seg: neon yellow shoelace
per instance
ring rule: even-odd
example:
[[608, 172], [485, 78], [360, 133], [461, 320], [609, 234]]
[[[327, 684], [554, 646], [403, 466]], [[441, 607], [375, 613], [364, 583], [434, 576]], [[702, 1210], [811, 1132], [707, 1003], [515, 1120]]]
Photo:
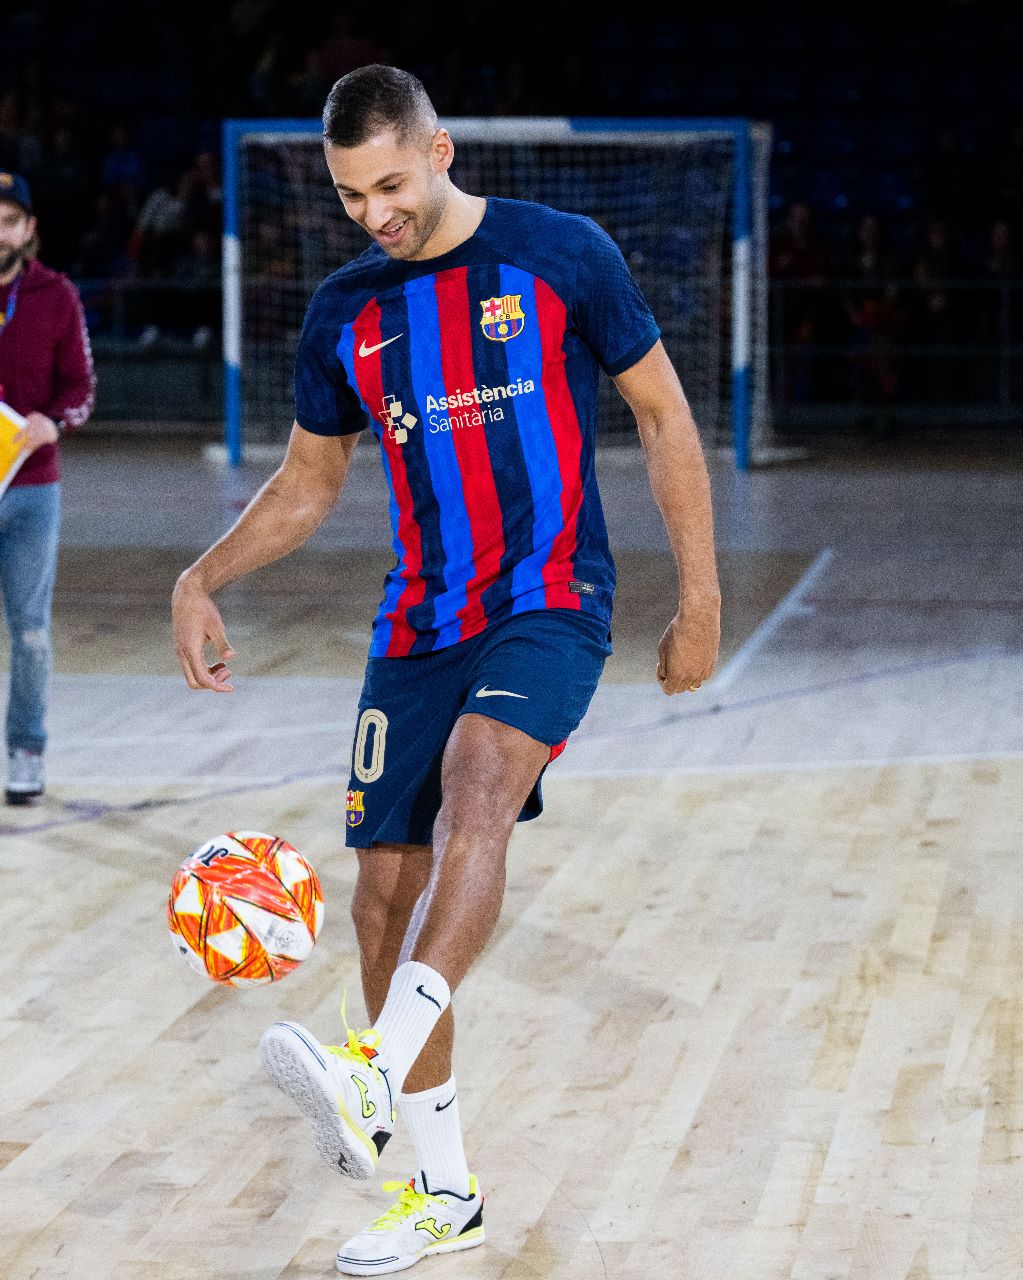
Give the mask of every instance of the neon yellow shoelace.
[[384, 1085], [384, 1080], [373, 1058], [368, 1058], [362, 1050], [364, 1046], [377, 1051], [380, 1041], [379, 1035], [374, 1029], [357, 1033], [350, 1028], [346, 1018], [346, 991], [342, 999], [341, 1016], [346, 1034], [346, 1041], [343, 1045], [331, 1046], [323, 1045], [325, 1051], [345, 1060], [350, 1061], [364, 1069], [368, 1066], [376, 1077], [379, 1084]]
[[426, 1213], [431, 1201], [441, 1206], [446, 1212], [449, 1207], [444, 1201], [427, 1193], [415, 1191], [413, 1182], [386, 1181], [381, 1185], [384, 1192], [399, 1192], [397, 1201], [367, 1229], [373, 1231], [384, 1231], [393, 1230], [400, 1226], [409, 1216]]

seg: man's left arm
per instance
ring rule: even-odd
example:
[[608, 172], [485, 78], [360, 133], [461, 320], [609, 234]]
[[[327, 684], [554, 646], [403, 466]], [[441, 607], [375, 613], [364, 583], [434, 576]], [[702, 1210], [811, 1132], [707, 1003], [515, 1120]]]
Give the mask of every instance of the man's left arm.
[[710, 483], [699, 435], [679, 379], [660, 340], [636, 364], [613, 379], [634, 414], [645, 455], [652, 492], [663, 517], [679, 573], [679, 607], [660, 642], [657, 675], [665, 694], [692, 691], [709, 678], [717, 661], [720, 633], [720, 594], [714, 545]]
[[66, 292], [62, 301], [59, 335], [54, 351], [54, 392], [50, 403], [38, 412], [28, 415], [28, 431], [31, 437], [41, 434], [40, 444], [55, 439], [57, 430], [69, 433], [84, 425], [94, 408], [96, 386], [91, 349], [82, 303], [76, 289], [70, 282], [66, 282]]

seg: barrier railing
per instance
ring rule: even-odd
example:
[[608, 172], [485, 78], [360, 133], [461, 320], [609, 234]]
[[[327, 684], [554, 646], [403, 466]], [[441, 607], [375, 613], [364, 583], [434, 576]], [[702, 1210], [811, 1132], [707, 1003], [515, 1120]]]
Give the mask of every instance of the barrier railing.
[[962, 278], [943, 280], [920, 278], [795, 279], [773, 280], [770, 286], [771, 393], [775, 425], [784, 427], [831, 417], [837, 424], [859, 416], [890, 415], [936, 421], [1011, 421], [1023, 418], [1023, 278]]

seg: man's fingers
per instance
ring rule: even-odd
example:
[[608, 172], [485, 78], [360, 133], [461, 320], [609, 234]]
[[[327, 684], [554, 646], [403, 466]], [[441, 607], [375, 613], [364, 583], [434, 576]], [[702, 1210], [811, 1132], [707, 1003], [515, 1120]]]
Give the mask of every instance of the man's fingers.
[[227, 659], [235, 656], [235, 652], [227, 639], [225, 631], [221, 628], [212, 638], [214, 646], [221, 659]]
[[219, 692], [233, 692], [234, 688], [229, 682], [231, 678], [231, 672], [223, 662], [217, 662], [208, 667], [208, 673], [213, 678], [215, 690]]

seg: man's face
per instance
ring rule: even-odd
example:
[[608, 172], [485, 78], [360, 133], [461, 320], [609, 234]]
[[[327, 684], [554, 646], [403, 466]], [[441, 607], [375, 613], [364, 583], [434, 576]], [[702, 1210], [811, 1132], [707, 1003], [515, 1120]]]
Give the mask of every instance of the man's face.
[[36, 219], [28, 215], [20, 206], [7, 201], [0, 201], [0, 276], [4, 276], [16, 267], [20, 262], [25, 249], [33, 237], [36, 226]]
[[407, 260], [427, 256], [423, 251], [442, 218], [450, 189], [445, 175], [453, 157], [453, 146], [446, 130], [440, 129], [431, 137], [399, 143], [391, 129], [385, 129], [356, 147], [344, 148], [326, 144], [325, 151], [328, 168], [348, 216], [370, 234], [392, 258]]

